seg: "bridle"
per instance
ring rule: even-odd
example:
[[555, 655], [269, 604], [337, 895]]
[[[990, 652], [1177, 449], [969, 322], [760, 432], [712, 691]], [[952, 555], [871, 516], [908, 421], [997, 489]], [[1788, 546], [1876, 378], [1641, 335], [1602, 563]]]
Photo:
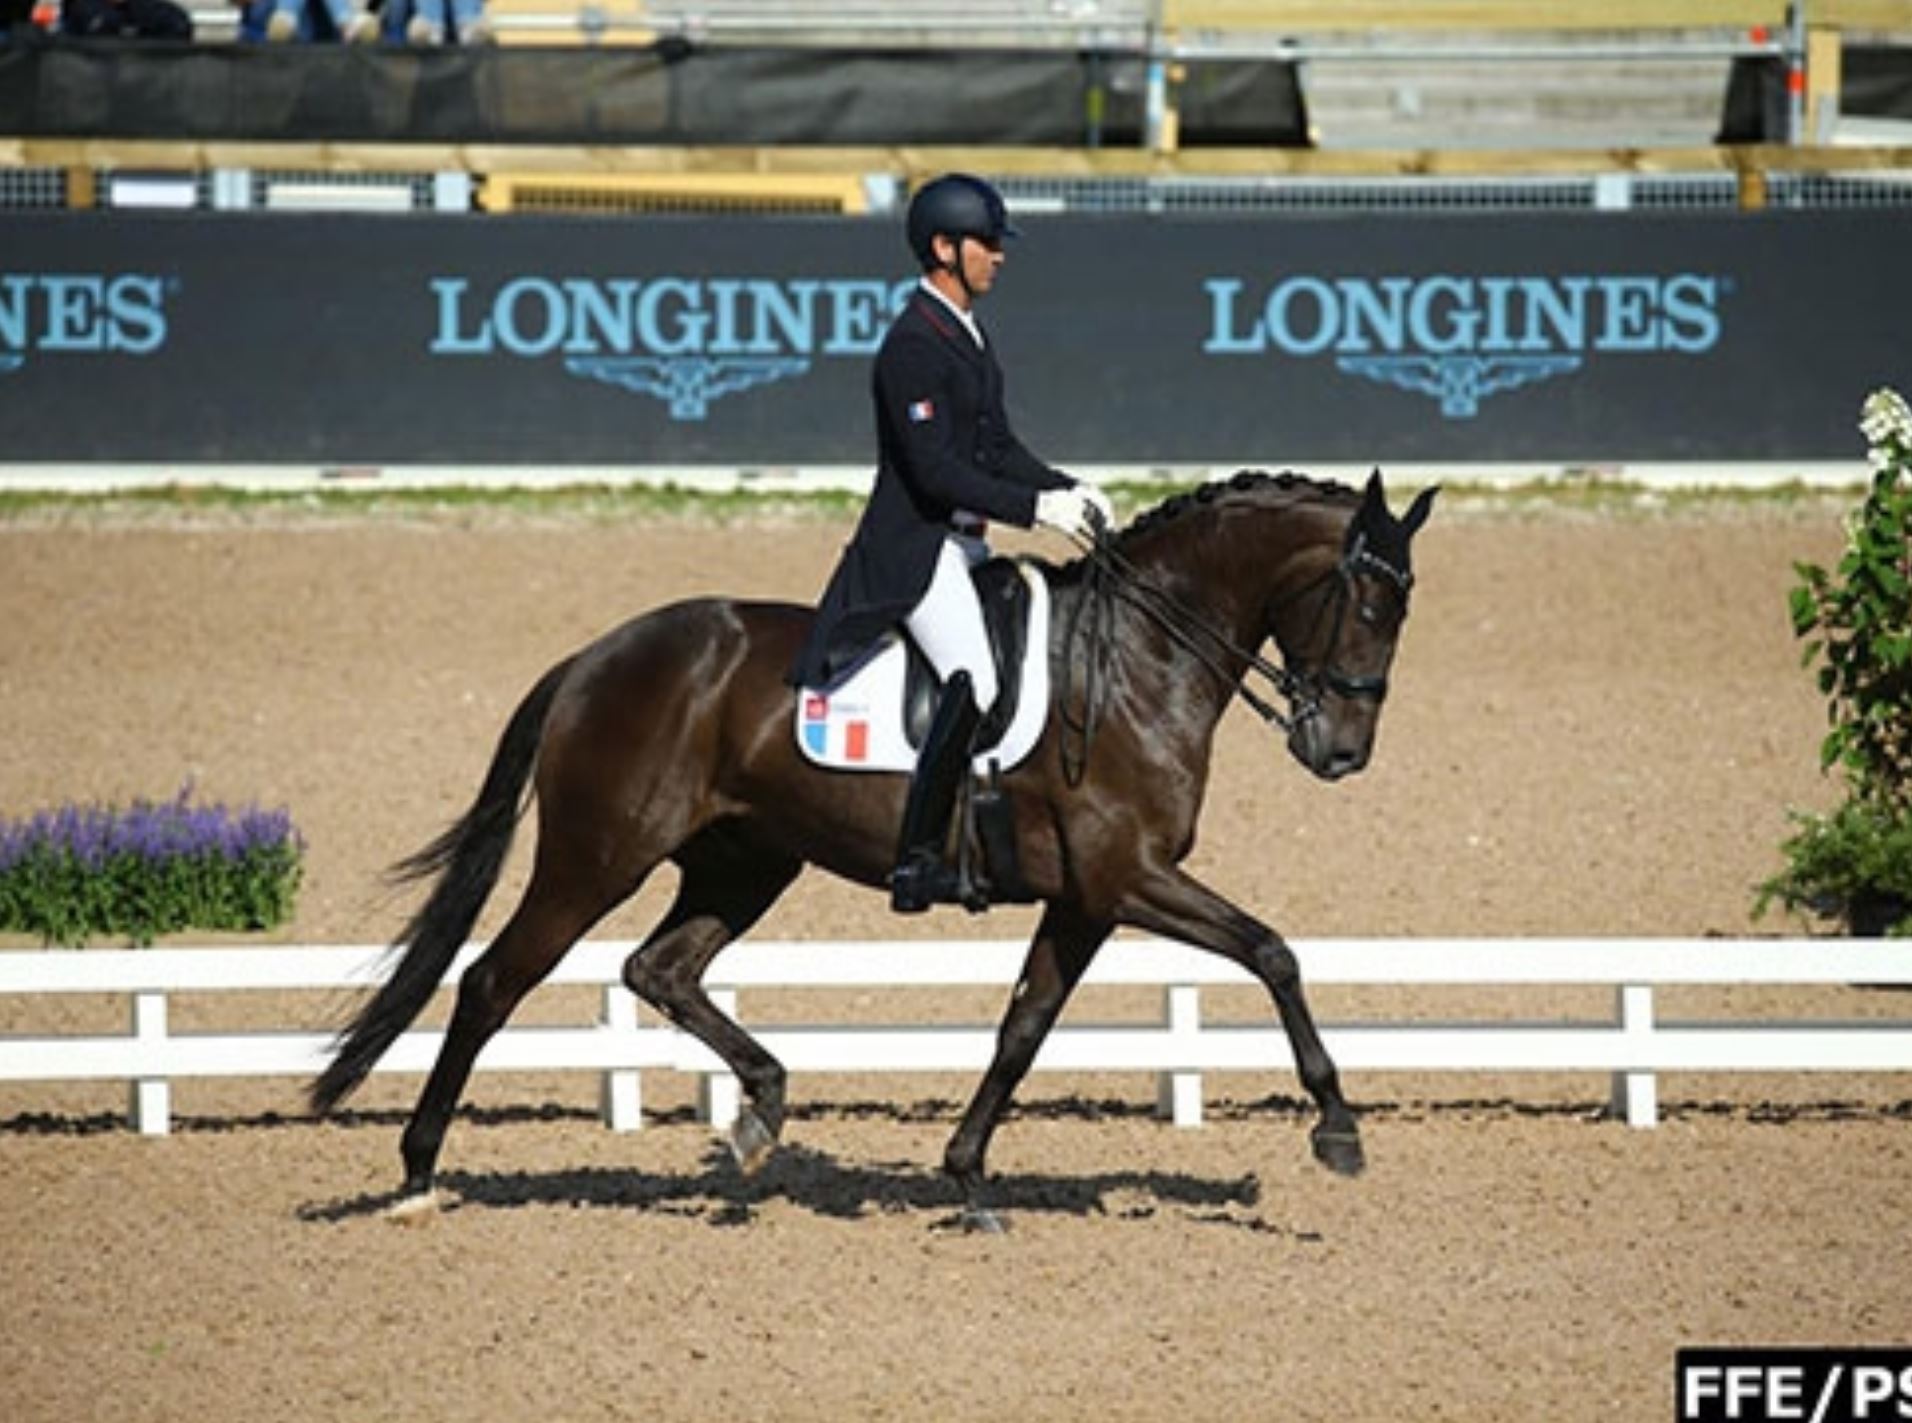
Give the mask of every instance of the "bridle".
[[[1101, 722], [1113, 645], [1113, 606], [1117, 599], [1147, 616], [1271, 726], [1286, 735], [1321, 714], [1323, 693], [1380, 704], [1389, 689], [1386, 675], [1349, 675], [1334, 665], [1348, 611], [1356, 602], [1356, 582], [1363, 577], [1383, 579], [1399, 591], [1404, 607], [1413, 585], [1413, 574], [1390, 563], [1370, 549], [1365, 533], [1356, 533], [1332, 568], [1287, 596], [1296, 601], [1334, 584], [1321, 601], [1308, 642], [1326, 619], [1329, 623], [1325, 652], [1317, 669], [1301, 676], [1239, 644], [1142, 572], [1117, 546], [1115, 537], [1098, 518], [1086, 543], [1088, 574], [1085, 596], [1077, 602], [1064, 629], [1062, 693], [1058, 712], [1065, 734], [1062, 747], [1065, 777], [1072, 786], [1081, 783], [1094, 734]], [[1248, 686], [1248, 673], [1259, 673], [1290, 706], [1287, 714]], [[1080, 717], [1071, 712], [1078, 665], [1075, 647], [1082, 642]], [[1244, 667], [1238, 674], [1229, 663]]]
[[1324, 600], [1323, 614], [1331, 607], [1333, 616], [1322, 670], [1309, 679], [1299, 679], [1317, 691], [1310, 701], [1308, 715], [1319, 714], [1319, 687], [1348, 699], [1384, 701], [1388, 688], [1387, 675], [1353, 676], [1343, 673], [1333, 665], [1348, 609], [1354, 603], [1355, 581], [1362, 576], [1380, 578], [1392, 584], [1399, 592], [1404, 609], [1413, 584], [1413, 573], [1393, 566], [1369, 549], [1365, 533], [1356, 533], [1332, 571], [1300, 592], [1305, 595], [1327, 577], [1337, 578], [1337, 586], [1331, 598]]

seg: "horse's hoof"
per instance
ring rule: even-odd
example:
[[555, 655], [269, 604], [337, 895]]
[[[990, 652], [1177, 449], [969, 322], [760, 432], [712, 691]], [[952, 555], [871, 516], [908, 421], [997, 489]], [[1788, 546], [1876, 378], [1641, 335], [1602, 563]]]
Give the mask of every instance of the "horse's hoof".
[[1317, 1128], [1311, 1137], [1314, 1154], [1319, 1162], [1337, 1175], [1352, 1177], [1360, 1175], [1365, 1167], [1365, 1155], [1358, 1132], [1350, 1130], [1333, 1131]]
[[964, 1234], [995, 1236], [1007, 1235], [1009, 1228], [1007, 1222], [993, 1211], [977, 1206], [964, 1207], [958, 1218], [958, 1226]]
[[730, 1131], [728, 1140], [731, 1151], [741, 1173], [747, 1177], [752, 1176], [764, 1166], [777, 1146], [777, 1138], [754, 1110], [745, 1107], [739, 1114]]
[[390, 1222], [401, 1225], [414, 1226], [425, 1224], [436, 1218], [442, 1209], [443, 1199], [437, 1191], [428, 1189], [403, 1196], [386, 1210], [385, 1217]]

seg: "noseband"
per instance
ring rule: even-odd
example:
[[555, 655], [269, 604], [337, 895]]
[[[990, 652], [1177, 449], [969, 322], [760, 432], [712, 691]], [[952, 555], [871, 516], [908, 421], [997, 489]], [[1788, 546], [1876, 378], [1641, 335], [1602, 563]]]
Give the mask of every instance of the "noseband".
[[[1114, 536], [1098, 524], [1088, 548], [1089, 578], [1086, 595], [1072, 612], [1064, 636], [1064, 682], [1059, 711], [1065, 731], [1064, 768], [1069, 784], [1078, 784], [1085, 769], [1090, 742], [1100, 721], [1102, 696], [1112, 645], [1112, 601], [1117, 598], [1144, 614], [1227, 685], [1267, 723], [1287, 734], [1321, 713], [1323, 690], [1345, 698], [1380, 703], [1389, 689], [1387, 676], [1356, 676], [1342, 672], [1333, 665], [1359, 577], [1379, 577], [1394, 585], [1406, 603], [1414, 575], [1391, 564], [1368, 548], [1365, 534], [1356, 534], [1331, 570], [1289, 596], [1304, 599], [1332, 581], [1334, 589], [1324, 598], [1316, 620], [1332, 619], [1321, 669], [1303, 677], [1238, 644], [1166, 590], [1151, 582], [1116, 546]], [[1077, 660], [1072, 648], [1085, 639], [1088, 653], [1082, 675], [1082, 711], [1079, 717], [1070, 712]], [[1258, 672], [1290, 706], [1286, 714], [1247, 686], [1246, 671]], [[1241, 674], [1224, 665], [1231, 660], [1246, 665]]]

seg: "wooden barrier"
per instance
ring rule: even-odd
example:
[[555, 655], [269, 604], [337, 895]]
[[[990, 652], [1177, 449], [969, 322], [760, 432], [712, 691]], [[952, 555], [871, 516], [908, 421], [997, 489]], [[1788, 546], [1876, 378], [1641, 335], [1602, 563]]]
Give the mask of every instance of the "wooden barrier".
[[[1822, 940], [1328, 940], [1296, 944], [1309, 984], [1611, 986], [1617, 1011], [1604, 1021], [1328, 1024], [1322, 1032], [1343, 1071], [1592, 1072], [1612, 1074], [1615, 1106], [1637, 1128], [1657, 1122], [1657, 1074], [1670, 1071], [1912, 1072], [1912, 1020], [1670, 1023], [1657, 1016], [1655, 987], [1692, 984], [1912, 984], [1912, 947], [1901, 942]], [[166, 1133], [172, 1082], [179, 1079], [311, 1075], [325, 1058], [331, 1034], [307, 1026], [265, 1033], [172, 1033], [168, 1000], [178, 994], [366, 987], [376, 981], [383, 950], [361, 947], [0, 952], [0, 994], [125, 994], [131, 1002], [130, 1031], [112, 1036], [0, 1037], [0, 1081], [123, 1080], [132, 1084], [132, 1119], [142, 1134]], [[1163, 991], [1163, 1015], [1157, 1023], [1059, 1027], [1037, 1058], [1036, 1070], [1154, 1073], [1164, 1113], [1183, 1126], [1200, 1124], [1205, 1071], [1291, 1071], [1293, 1058], [1278, 1026], [1205, 1022], [1201, 990], [1251, 981], [1225, 961], [1167, 941], [1120, 941], [1105, 947], [1085, 983], [1152, 986]], [[707, 1116], [726, 1125], [737, 1109], [737, 1087], [713, 1055], [673, 1027], [641, 1021], [618, 972], [634, 943], [596, 940], [572, 950], [549, 981], [603, 988], [602, 1013], [590, 1024], [507, 1028], [483, 1052], [480, 1069], [588, 1070], [602, 1074], [605, 1119], [614, 1130], [634, 1130], [641, 1122], [641, 1072], [666, 1069], [698, 1075]], [[737, 1013], [740, 992], [776, 988], [1006, 986], [1014, 982], [1026, 946], [1016, 942], [743, 942], [718, 960], [707, 981], [720, 1006]], [[994, 1050], [995, 1027], [843, 1023], [765, 1028], [760, 1039], [795, 1073], [981, 1072]], [[378, 1065], [379, 1072], [425, 1072], [437, 1055], [442, 1032], [407, 1032]], [[449, 985], [477, 951], [468, 947], [446, 980]]]
[[913, 147], [597, 147], [542, 145], [408, 144], [0, 138], [0, 167], [181, 172], [233, 170], [411, 173], [452, 172], [598, 176], [636, 174], [827, 177], [842, 183], [885, 172], [911, 180], [955, 169], [1009, 176], [1063, 178], [1338, 178], [1439, 177], [1485, 179], [1636, 174], [1862, 173], [1912, 170], [1912, 146], [1759, 145], [1597, 150], [1263, 149], [1211, 148], [1166, 152], [1132, 149]]
[[[1248, 30], [1287, 33], [1349, 31], [1383, 32], [1486, 31], [1624, 32], [1766, 27], [1779, 30], [1789, 22], [1787, 0], [1612, 0], [1588, 7], [1537, 3], [1533, 0], [1161, 0], [1164, 27]], [[1905, 0], [1807, 0], [1806, 14], [1811, 24], [1841, 28], [1890, 31], [1912, 29], [1912, 4]]]

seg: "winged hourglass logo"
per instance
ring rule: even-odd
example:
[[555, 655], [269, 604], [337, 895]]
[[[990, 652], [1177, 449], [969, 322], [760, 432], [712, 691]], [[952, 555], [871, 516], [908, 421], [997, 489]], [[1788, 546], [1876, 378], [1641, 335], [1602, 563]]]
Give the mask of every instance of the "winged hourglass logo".
[[1434, 397], [1440, 401], [1442, 416], [1452, 419], [1470, 418], [1478, 413], [1480, 401], [1487, 396], [1578, 369], [1582, 358], [1570, 355], [1481, 357], [1470, 355], [1437, 356], [1342, 356], [1336, 362], [1338, 369]]
[[706, 419], [710, 402], [722, 396], [808, 371], [811, 362], [801, 357], [728, 357], [682, 356], [674, 357], [570, 357], [565, 362], [568, 371], [665, 400], [673, 420], [698, 421]]

